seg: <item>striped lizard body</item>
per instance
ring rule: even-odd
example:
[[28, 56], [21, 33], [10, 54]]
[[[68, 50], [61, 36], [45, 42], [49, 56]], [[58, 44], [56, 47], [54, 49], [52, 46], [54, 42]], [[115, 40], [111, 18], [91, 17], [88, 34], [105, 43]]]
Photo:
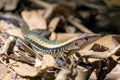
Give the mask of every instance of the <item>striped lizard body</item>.
[[83, 34], [82, 36], [77, 36], [68, 40], [64, 42], [62, 42], [52, 41], [47, 39], [43, 36], [42, 36], [39, 34], [33, 31], [30, 31], [29, 34], [26, 35], [26, 38], [30, 43], [33, 49], [40, 55], [49, 54], [55, 57], [61, 57], [61, 55], [63, 55], [68, 52], [72, 50], [76, 50], [81, 49], [90, 43], [96, 40], [97, 38], [98, 40], [98, 35], [91, 36], [87, 36], [87, 34]]

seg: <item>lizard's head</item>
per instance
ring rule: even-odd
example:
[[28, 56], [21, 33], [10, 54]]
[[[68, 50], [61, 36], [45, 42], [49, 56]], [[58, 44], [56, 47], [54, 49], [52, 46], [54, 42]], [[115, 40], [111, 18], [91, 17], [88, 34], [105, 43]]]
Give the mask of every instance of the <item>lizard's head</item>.
[[76, 40], [72, 42], [71, 49], [69, 50], [77, 50], [82, 49], [89, 44], [95, 41], [100, 38], [100, 35], [95, 35], [91, 36], [87, 36], [80, 38], [79, 38]]

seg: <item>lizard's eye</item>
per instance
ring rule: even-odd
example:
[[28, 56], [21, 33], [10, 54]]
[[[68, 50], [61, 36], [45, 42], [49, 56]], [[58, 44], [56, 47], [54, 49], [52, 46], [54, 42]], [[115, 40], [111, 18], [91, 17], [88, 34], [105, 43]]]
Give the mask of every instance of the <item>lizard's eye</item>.
[[83, 38], [87, 41], [90, 39], [87, 38]]

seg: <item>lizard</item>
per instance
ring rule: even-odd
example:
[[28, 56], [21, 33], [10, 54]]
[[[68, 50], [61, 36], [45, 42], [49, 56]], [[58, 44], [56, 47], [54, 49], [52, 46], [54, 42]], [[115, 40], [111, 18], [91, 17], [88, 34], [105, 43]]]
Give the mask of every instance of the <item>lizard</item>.
[[[69, 51], [72, 51], [77, 52], [79, 50], [84, 48], [84, 47], [98, 39], [99, 36], [100, 38], [100, 35], [93, 35], [91, 36], [85, 33], [81, 35], [79, 35], [68, 40], [64, 42], [60, 42], [48, 40], [47, 38], [44, 38], [48, 35], [47, 32], [51, 33], [49, 31], [43, 30], [43, 32], [40, 31], [42, 30], [36, 29], [34, 30], [28, 32], [30, 33], [26, 34], [25, 35], [24, 31], [22, 31], [23, 34], [28, 41], [28, 43], [29, 41], [32, 47], [38, 54], [42, 56], [46, 54], [49, 54], [53, 56], [54, 57], [61, 57], [63, 55], [67, 55], [64, 53], [69, 53]], [[45, 36], [39, 34], [39, 32], [43, 34], [43, 33], [47, 33], [46, 34]], [[26, 29], [22, 29], [24, 30]]]
[[16, 16], [12, 17], [10, 17], [12, 16], [7, 14], [5, 17], [5, 13], [3, 17], [3, 15], [1, 16], [0, 17], [0, 18], [5, 19], [17, 20], [17, 22], [20, 22], [19, 25], [21, 27], [21, 31], [26, 40], [29, 42], [35, 52], [41, 56], [46, 55], [44, 54], [49, 54], [56, 58], [61, 57], [63, 55], [67, 55], [65, 54], [70, 52], [68, 51], [73, 51], [77, 52], [79, 50], [83, 48], [87, 45], [93, 42], [98, 39], [99, 36], [100, 38], [100, 35], [96, 35], [88, 36], [87, 34], [83, 34], [70, 39], [64, 42], [50, 41], [52, 40], [46, 39], [50, 36], [51, 32], [47, 30], [42, 30], [38, 29], [32, 30], [30, 32], [29, 28], [22, 19], [21, 19], [17, 17], [16, 19]]

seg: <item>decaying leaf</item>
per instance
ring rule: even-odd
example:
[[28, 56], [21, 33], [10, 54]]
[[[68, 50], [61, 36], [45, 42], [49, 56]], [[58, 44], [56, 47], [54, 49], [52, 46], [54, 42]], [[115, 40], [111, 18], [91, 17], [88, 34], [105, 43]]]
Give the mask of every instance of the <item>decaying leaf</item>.
[[87, 33], [94, 33], [92, 31], [88, 29], [84, 26], [81, 24], [80, 24], [72, 19], [70, 18], [66, 19], [72, 24], [74, 25], [80, 30]]
[[6, 39], [6, 37], [5, 39], [1, 33], [0, 36], [0, 43], [3, 43], [1, 42], [2, 40], [4, 44], [7, 40]]
[[56, 37], [57, 35], [56, 41], [63, 41], [63, 42], [67, 40], [76, 36], [80, 34], [76, 33], [76, 34], [69, 33], [57, 33]]
[[109, 79], [116, 80], [120, 79], [120, 75], [119, 77], [120, 73], [120, 67], [119, 69], [120, 65], [118, 64], [107, 76], [105, 80], [111, 80]]
[[21, 33], [21, 32], [20, 28], [17, 27], [13, 24], [12, 23], [8, 24], [8, 23], [4, 21], [0, 21], [0, 28], [1, 32], [5, 32], [9, 34], [10, 35], [16, 36], [23, 37]]
[[30, 64], [34, 64], [35, 63], [35, 59], [32, 57], [28, 55], [30, 54], [23, 52], [14, 52], [14, 54], [10, 54], [9, 57], [10, 58], [14, 60], [24, 62]]
[[[37, 66], [35, 67], [38, 67], [39, 70], [44, 70], [48, 68], [58, 67], [57, 66], [57, 64], [54, 58], [50, 55], [45, 55], [43, 56], [42, 65], [41, 62], [39, 61], [36, 62], [40, 62], [40, 63], [36, 63]], [[37, 65], [38, 64], [40, 65]]]
[[6, 73], [4, 76], [3, 78], [2, 76], [2, 80], [14, 80], [11, 78], [13, 78], [11, 74], [10, 73]]
[[16, 9], [14, 8], [16, 8], [19, 1], [20, 0], [16, 0], [10, 1], [12, 0], [6, 0], [5, 2], [4, 9], [7, 11], [11, 11]]
[[3, 79], [5, 75], [9, 72], [9, 67], [8, 69], [5, 65], [1, 64], [0, 65], [0, 79]]
[[52, 32], [51, 36], [48, 38], [51, 40], [56, 40], [57, 36], [58, 35], [54, 32]]
[[42, 65], [42, 60], [39, 59], [38, 56], [36, 56], [35, 61], [35, 65], [33, 66], [37, 67], [41, 67]]
[[36, 11], [23, 11], [22, 14], [22, 16], [26, 23], [27, 23], [31, 30], [34, 29], [38, 28], [41, 29], [47, 29], [46, 22], [46, 21], [42, 16], [41, 14]]
[[67, 33], [75, 33], [76, 32], [76, 28], [72, 26], [65, 26], [65, 29]]
[[15, 71], [16, 73], [22, 76], [26, 76], [33, 77], [38, 75], [39, 73], [36, 68], [25, 63], [19, 62], [12, 60], [10, 60], [10, 63], [12, 67]]
[[52, 22], [50, 22], [48, 27], [49, 31], [53, 32], [53, 30], [54, 32], [60, 20], [60, 17], [54, 17], [56, 18], [52, 18], [54, 19], [50, 21]]

